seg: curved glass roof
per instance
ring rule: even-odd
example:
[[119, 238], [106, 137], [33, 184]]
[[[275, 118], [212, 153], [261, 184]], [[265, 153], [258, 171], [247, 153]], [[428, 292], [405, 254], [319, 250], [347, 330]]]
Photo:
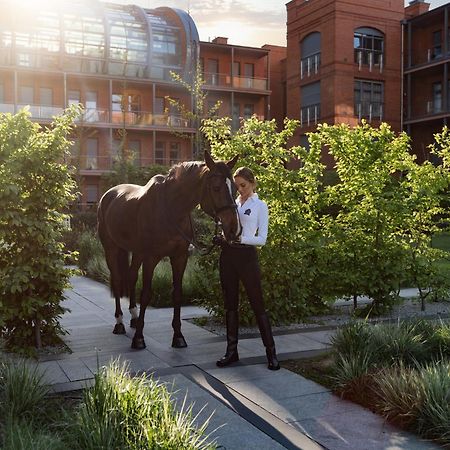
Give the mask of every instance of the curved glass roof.
[[183, 11], [167, 8], [146, 9], [132, 5], [127, 6], [101, 3], [97, 0], [62, 0], [52, 3], [44, 4], [32, 14], [21, 1], [8, 0], [7, 14], [0, 20], [0, 65], [63, 70], [68, 72], [95, 73], [121, 77], [144, 78], [171, 80], [170, 71], [182, 73], [191, 69], [196, 55], [194, 50], [198, 45], [199, 38], [195, 24], [190, 16]]

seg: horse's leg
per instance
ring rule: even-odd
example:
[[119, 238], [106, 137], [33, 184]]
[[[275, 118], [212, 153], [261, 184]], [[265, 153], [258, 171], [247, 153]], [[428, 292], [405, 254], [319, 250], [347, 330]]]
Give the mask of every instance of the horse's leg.
[[129, 275], [129, 291], [130, 295], [129, 310], [131, 315], [130, 326], [132, 328], [136, 328], [136, 324], [138, 317], [138, 312], [136, 304], [136, 285], [138, 277], [139, 269], [142, 263], [142, 255], [133, 253], [131, 265]]
[[146, 346], [143, 334], [144, 322], [146, 309], [150, 301], [152, 281], [154, 270], [159, 260], [157, 257], [151, 256], [144, 257], [143, 266], [143, 285], [140, 300], [140, 309], [138, 318], [136, 324], [136, 330], [133, 338], [131, 347], [135, 349], [144, 349]]
[[121, 274], [122, 267], [125, 263], [124, 258], [128, 259], [128, 253], [116, 246], [112, 240], [108, 238], [106, 234], [99, 229], [99, 236], [105, 251], [105, 257], [110, 273], [110, 284], [111, 292], [115, 300], [115, 314], [116, 323], [112, 333], [117, 334], [125, 334], [126, 332], [123, 323], [123, 314], [120, 301], [122, 294], [123, 278], [126, 274]]
[[172, 323], [173, 333], [172, 347], [179, 348], [187, 347], [187, 344], [181, 330], [181, 318], [182, 286], [182, 281], [188, 258], [188, 251], [180, 253], [179, 255], [170, 257], [171, 264], [172, 268], [173, 282], [172, 297], [174, 308], [173, 318]]

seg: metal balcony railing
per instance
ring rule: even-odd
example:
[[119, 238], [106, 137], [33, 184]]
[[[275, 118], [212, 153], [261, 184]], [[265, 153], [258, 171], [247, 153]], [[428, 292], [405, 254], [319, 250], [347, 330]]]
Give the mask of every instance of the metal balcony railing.
[[364, 66], [368, 66], [370, 72], [376, 69], [381, 73], [383, 72], [384, 64], [384, 58], [383, 53], [365, 50], [355, 50], [355, 59], [358, 65], [360, 72]]
[[[191, 125], [189, 120], [178, 114], [154, 114], [150, 112], [143, 111], [131, 112], [111, 111], [107, 109], [89, 108], [84, 110], [81, 116], [77, 118], [76, 122], [80, 123], [101, 124], [106, 125], [110, 124], [126, 126], [137, 126], [148, 127], [152, 126], [182, 128], [189, 128]], [[64, 110], [64, 107], [19, 104], [7, 103], [0, 103], [0, 113], [13, 113], [17, 112], [21, 109], [27, 107], [30, 112], [32, 120], [51, 120], [54, 116], [62, 114]]]
[[365, 102], [361, 103], [355, 103], [355, 115], [357, 115], [359, 120], [366, 119], [369, 123], [373, 120], [382, 121], [383, 119], [383, 103], [379, 102]]
[[320, 118], [320, 104], [316, 104], [307, 106], [301, 108], [300, 121], [300, 126], [302, 127], [306, 126], [317, 125], [318, 121]]
[[268, 90], [268, 78], [262, 78], [239, 76], [231, 76], [230, 74], [210, 73], [204, 73], [204, 79], [206, 87], [214, 87], [212, 86], [233, 88], [240, 89]]
[[[111, 156], [111, 154], [106, 156], [88, 156], [84, 155], [78, 156], [74, 155], [68, 158], [66, 162], [76, 167], [81, 171], [83, 175], [89, 175], [96, 176], [100, 173], [107, 172], [113, 169], [114, 163], [118, 160], [117, 156]], [[156, 156], [151, 158], [147, 157], [142, 157], [137, 154], [132, 162], [137, 166], [147, 166], [152, 164], [156, 164], [168, 166], [181, 162], [181, 158], [176, 158], [167, 154], [162, 156]], [[114, 150], [110, 152], [114, 154]]]
[[28, 107], [30, 113], [32, 118], [35, 119], [50, 120], [55, 116], [62, 114], [63, 110], [63, 107], [49, 106], [37, 105], [18, 104], [16, 107], [16, 112], [26, 107]]
[[321, 62], [321, 53], [316, 53], [305, 58], [301, 59], [300, 69], [301, 79], [314, 75], [318, 74]]

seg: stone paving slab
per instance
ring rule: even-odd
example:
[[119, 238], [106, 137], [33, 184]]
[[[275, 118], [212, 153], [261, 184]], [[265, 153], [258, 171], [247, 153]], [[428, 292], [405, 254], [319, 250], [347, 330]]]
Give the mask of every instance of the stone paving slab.
[[315, 418], [298, 421], [291, 424], [301, 431], [311, 436], [327, 449], [338, 450], [421, 450], [436, 450], [441, 448], [434, 443], [425, 441], [411, 434], [402, 431], [380, 420], [380, 417], [361, 407], [356, 407], [341, 414], [322, 416]]

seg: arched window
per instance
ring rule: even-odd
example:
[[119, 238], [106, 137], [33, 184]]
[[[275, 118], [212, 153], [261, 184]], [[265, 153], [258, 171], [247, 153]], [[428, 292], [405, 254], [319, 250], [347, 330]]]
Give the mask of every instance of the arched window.
[[318, 32], [313, 32], [306, 36], [301, 42], [301, 54], [301, 67], [300, 65], [301, 77], [302, 79], [318, 73], [320, 65], [321, 47], [321, 34]]
[[363, 65], [367, 65], [371, 68], [375, 65], [380, 66], [380, 71], [384, 64], [384, 34], [374, 28], [362, 27], [354, 30], [354, 57], [355, 63], [358, 63], [360, 67]]

